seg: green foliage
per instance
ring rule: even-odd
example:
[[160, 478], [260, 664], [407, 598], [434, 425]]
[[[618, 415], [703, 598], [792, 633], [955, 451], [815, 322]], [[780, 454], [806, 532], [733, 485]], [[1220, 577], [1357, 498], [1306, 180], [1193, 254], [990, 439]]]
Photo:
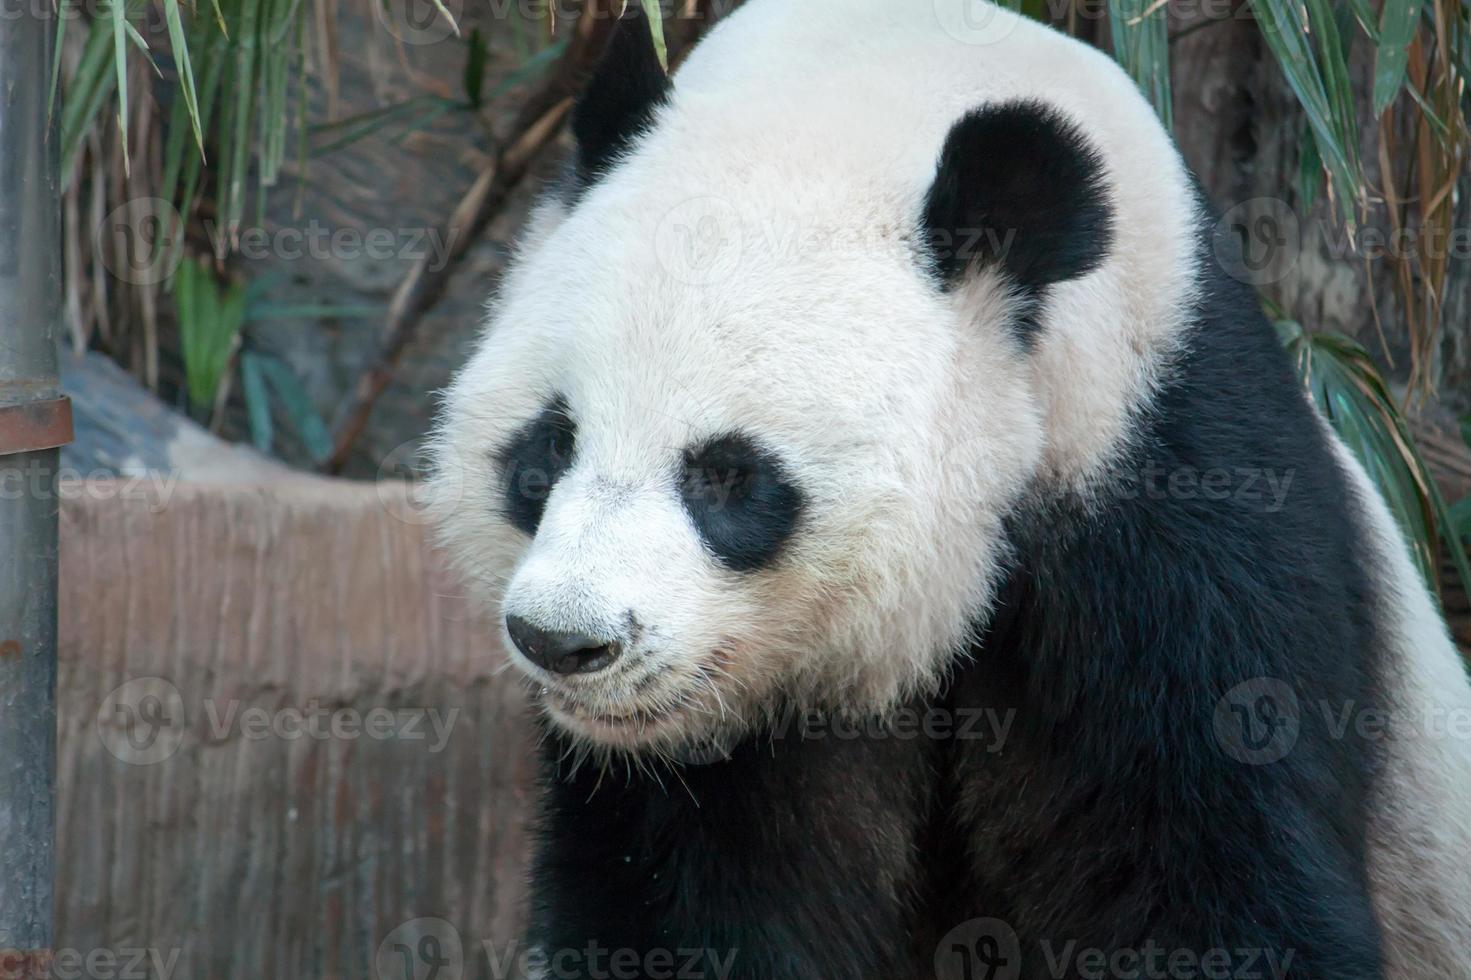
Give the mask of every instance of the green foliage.
[[669, 68], [667, 47], [663, 29], [662, 12], [659, 0], [641, 0], [642, 8], [646, 19], [650, 27], [653, 42], [660, 63], [667, 73]]
[[465, 67], [463, 75], [463, 84], [466, 101], [470, 107], [478, 109], [482, 106], [486, 64], [488, 59], [488, 48], [484, 36], [477, 27], [473, 29], [467, 43], [468, 47]]
[[1350, 338], [1326, 332], [1309, 332], [1293, 321], [1278, 321], [1277, 326], [1284, 344], [1317, 407], [1365, 467], [1401, 527], [1430, 589], [1437, 590], [1438, 556], [1442, 537], [1465, 587], [1471, 592], [1471, 563], [1455, 530], [1457, 525], [1406, 427], [1406, 423], [1366, 350]]
[[327, 427], [300, 381], [287, 365], [277, 357], [248, 350], [241, 357], [241, 379], [253, 444], [263, 452], [270, 453], [274, 447], [275, 436], [272, 415], [272, 400], [281, 406], [314, 462], [321, 463], [332, 454], [332, 442]]
[[1353, 223], [1357, 206], [1363, 197], [1364, 179], [1358, 155], [1358, 137], [1354, 93], [1349, 79], [1344, 40], [1340, 35], [1334, 10], [1327, 0], [1251, 0], [1263, 37], [1306, 115], [1314, 137], [1316, 150], [1328, 173], [1334, 197], [1345, 220]]
[[240, 284], [228, 284], [221, 289], [208, 263], [189, 261], [179, 265], [174, 277], [174, 294], [189, 403], [197, 418], [207, 417], [213, 405], [222, 380], [237, 346], [246, 315], [246, 289]]
[[[324, 138], [312, 146], [311, 156], [320, 156], [342, 149], [364, 138], [398, 127], [394, 137], [400, 140], [428, 125], [445, 113], [453, 111], [473, 111], [479, 106], [496, 100], [515, 88], [538, 77], [560, 57], [566, 46], [566, 40], [553, 43], [527, 58], [522, 64], [488, 92], [483, 92], [484, 41], [476, 42], [477, 30], [468, 41], [465, 75], [466, 100], [462, 102], [433, 95], [421, 95], [332, 122], [309, 127], [310, 136]], [[478, 95], [478, 104], [471, 93]]]
[[1109, 17], [1115, 58], [1133, 79], [1154, 106], [1165, 128], [1173, 132], [1173, 116], [1169, 69], [1170, 64], [1167, 8], [1163, 0], [1109, 0]]
[[[65, 81], [59, 124], [64, 175], [69, 182], [86, 137], [100, 119], [113, 115], [125, 139], [134, 95], [128, 91], [128, 58], [154, 56], [138, 29], [152, 3], [163, 11], [175, 80], [159, 195], [192, 215], [201, 186], [213, 187], [215, 217], [229, 232], [242, 222], [249, 197], [278, 181], [293, 131], [301, 157], [326, 153], [392, 128], [399, 140], [447, 112], [474, 112], [546, 70], [564, 51], [566, 42], [539, 43], [540, 22], [513, 33], [527, 57], [519, 69], [486, 92], [488, 40], [476, 29], [467, 37], [462, 100], [425, 94], [308, 130], [305, 119], [305, 29], [316, 0], [208, 0], [185, 6], [178, 0], [106, 0], [86, 29], [76, 70]], [[1464, 79], [1471, 74], [1471, 7], [1433, 0], [1341, 0], [1248, 0], [1262, 37], [1306, 115], [1297, 185], [1306, 207], [1325, 186], [1346, 222], [1352, 223], [1370, 196], [1359, 153], [1357, 108], [1367, 103], [1377, 116], [1399, 103], [1423, 117], [1446, 164], [1421, 180], [1461, 166], [1471, 100], [1464, 97]], [[1352, 341], [1283, 323], [1284, 339], [1319, 407], [1368, 468], [1415, 546], [1417, 559], [1429, 578], [1440, 536], [1452, 520], [1471, 521], [1471, 501], [1446, 509], [1368, 355]], [[199, 414], [209, 411], [239, 341], [242, 321], [250, 317], [371, 315], [372, 311], [324, 307], [277, 308], [244, 300], [238, 286], [219, 287], [208, 267], [185, 262], [174, 285], [191, 407]], [[1108, 0], [1114, 55], [1149, 99], [1167, 128], [1172, 128], [1168, 18], [1164, 0]], [[242, 381], [256, 445], [272, 446], [271, 404], [281, 405], [312, 453], [326, 453], [325, 430], [300, 384], [283, 362], [255, 351], [241, 358]], [[1375, 58], [1371, 92], [1354, 92], [1348, 67], [1350, 43], [1362, 32]], [[641, 0], [661, 62], [668, 59], [658, 0]], [[1417, 89], [1410, 71], [1417, 38], [1434, 39], [1433, 58]], [[1000, 0], [1003, 5], [1040, 20], [1050, 16], [1045, 0]], [[1398, 195], [1401, 200], [1436, 200], [1436, 184]], [[63, 10], [56, 40], [59, 55], [74, 11]], [[61, 87], [60, 57], [50, 84], [53, 110]], [[1458, 546], [1454, 551], [1462, 577], [1471, 583], [1465, 555]], [[441, 0], [433, 1], [457, 35], [460, 30]], [[300, 84], [294, 108], [287, 89], [293, 74]]]
[[1416, 32], [1420, 16], [1421, 0], [1385, 0], [1381, 14], [1377, 45], [1372, 98], [1374, 115], [1382, 114], [1398, 94], [1405, 81], [1409, 46]]
[[1471, 495], [1459, 501], [1451, 507], [1450, 512], [1451, 525], [1463, 543], [1471, 540]]

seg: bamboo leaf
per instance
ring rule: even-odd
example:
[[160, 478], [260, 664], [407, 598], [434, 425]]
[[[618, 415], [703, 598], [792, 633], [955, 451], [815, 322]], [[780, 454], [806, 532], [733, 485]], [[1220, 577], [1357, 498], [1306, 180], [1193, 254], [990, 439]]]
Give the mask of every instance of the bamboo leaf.
[[204, 156], [203, 133], [198, 104], [198, 97], [194, 74], [179, 8], [179, 0], [162, 0], [172, 52], [180, 73], [180, 92], [189, 116], [199, 153]]
[[[1262, 34], [1312, 127], [1319, 152], [1329, 172], [1341, 214], [1351, 223], [1355, 217], [1354, 208], [1362, 193], [1355, 138], [1350, 139], [1344, 128], [1349, 122], [1342, 111], [1340, 87], [1346, 83], [1347, 72], [1330, 9], [1326, 17], [1311, 18], [1307, 8], [1300, 8], [1291, 0], [1251, 0]], [[1308, 42], [1309, 27], [1320, 33], [1320, 54], [1325, 54], [1332, 64], [1326, 76]], [[1327, 10], [1324, 0], [1308, 0], [1309, 8]], [[1321, 38], [1321, 33], [1330, 31], [1332, 38]], [[1335, 92], [1330, 97], [1330, 84]]]
[[1115, 60], [1124, 68], [1154, 106], [1165, 128], [1173, 132], [1172, 98], [1169, 74], [1169, 50], [1167, 13], [1162, 3], [1145, 0], [1109, 0], [1109, 15]]
[[240, 369], [243, 396], [246, 406], [252, 441], [256, 448], [265, 453], [272, 452], [274, 435], [269, 396], [259, 355], [248, 351], [241, 356]]
[[93, 21], [81, 61], [69, 85], [62, 109], [61, 142], [63, 182], [68, 184], [82, 140], [93, 121], [101, 111], [102, 104], [111, 94], [116, 79], [109, 59], [113, 39], [109, 18], [99, 17]]
[[1377, 45], [1380, 39], [1378, 25], [1372, 9], [1367, 0], [1347, 0], [1347, 6], [1354, 19], [1373, 43]]
[[1437, 554], [1443, 537], [1463, 583], [1471, 592], [1471, 561], [1455, 531], [1457, 518], [1446, 505], [1390, 393], [1362, 345], [1338, 334], [1305, 332], [1299, 325], [1278, 323], [1279, 334], [1316, 405], [1365, 468], [1395, 518], [1431, 591], [1437, 591]]
[[472, 29], [468, 42], [465, 67], [463, 74], [463, 86], [467, 103], [473, 108], [479, 109], [482, 104], [486, 65], [488, 57], [488, 50], [484, 36], [477, 27]]
[[1380, 116], [1398, 94], [1406, 74], [1409, 46], [1415, 34], [1420, 14], [1421, 0], [1385, 0], [1380, 21], [1380, 36], [1375, 59], [1372, 100], [1374, 116]]
[[186, 380], [186, 389], [190, 404], [196, 413], [207, 413], [213, 405], [214, 399], [234, 351], [245, 319], [246, 290], [238, 284], [228, 285], [222, 294], [211, 270], [206, 263], [183, 262], [176, 273], [174, 295]]
[[667, 73], [669, 68], [667, 46], [663, 28], [662, 11], [659, 0], [641, 0], [642, 9], [649, 27], [652, 41], [662, 68]]
[[220, 215], [226, 229], [232, 234], [238, 229], [244, 214], [244, 184], [248, 172], [253, 101], [257, 79], [256, 75], [260, 3], [247, 0], [240, 7], [240, 21], [234, 42], [235, 54], [229, 85], [233, 90], [234, 99], [224, 103], [225, 113], [221, 123], [226, 140], [227, 152], [222, 152], [223, 166], [220, 174], [221, 202]]
[[125, 0], [113, 0], [109, 5], [113, 40], [113, 63], [116, 79], [115, 83], [118, 96], [118, 123], [120, 132], [125, 174], [130, 172], [128, 141], [127, 42], [128, 38], [128, 25]]
[[331, 456], [333, 448], [331, 436], [323, 420], [313, 405], [309, 396], [299, 380], [287, 365], [278, 358], [264, 357], [261, 363], [266, 378], [285, 409], [295, 430], [315, 462], [320, 463]]
[[1299, 140], [1299, 162], [1298, 189], [1304, 211], [1311, 208], [1322, 185], [1323, 165], [1311, 127], [1304, 125]]
[[125, 22], [126, 29], [130, 40], [141, 51], [156, 75], [162, 78], [162, 73], [152, 55], [146, 40], [132, 23]]
[[59, 88], [60, 74], [68, 17], [66, 4], [67, 0], [54, 0], [53, 8], [56, 14], [57, 26], [52, 56], [52, 66], [46, 116], [48, 124], [52, 121], [56, 98]]
[[1452, 506], [1449, 511], [1453, 527], [1457, 535], [1463, 542], [1471, 538], [1471, 495], [1462, 499]]

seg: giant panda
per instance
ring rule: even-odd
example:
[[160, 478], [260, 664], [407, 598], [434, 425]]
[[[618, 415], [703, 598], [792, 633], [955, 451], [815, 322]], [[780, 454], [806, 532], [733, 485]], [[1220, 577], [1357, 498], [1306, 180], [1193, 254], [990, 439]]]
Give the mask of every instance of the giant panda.
[[721, 21], [668, 79], [640, 22], [627, 15], [573, 117], [576, 156], [531, 221], [478, 347], [445, 395], [432, 496], [443, 539], [474, 591], [502, 617], [510, 656], [529, 681], [545, 772], [529, 910], [533, 975], [791, 978], [1270, 976], [1334, 980], [1471, 978], [1471, 687], [1397, 527], [1359, 464], [1314, 413], [1248, 287], [1222, 268], [1229, 246], [1177, 151], [1131, 80], [1102, 53], [1000, 8], [969, 0], [752, 0]]

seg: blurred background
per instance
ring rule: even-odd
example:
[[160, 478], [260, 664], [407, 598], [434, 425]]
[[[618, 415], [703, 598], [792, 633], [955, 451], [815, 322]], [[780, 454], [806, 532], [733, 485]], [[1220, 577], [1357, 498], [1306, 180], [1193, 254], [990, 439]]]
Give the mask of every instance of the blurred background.
[[[517, 974], [533, 772], [519, 692], [488, 623], [471, 611], [432, 548], [415, 495], [436, 394], [465, 356], [530, 204], [567, 154], [564, 121], [621, 9], [618, 0], [8, 0], [5, 18], [42, 17], [57, 27], [46, 100], [62, 174], [63, 386], [74, 401], [78, 439], [63, 451], [55, 976], [449, 979]], [[1016, 7], [1109, 52], [1137, 79], [1220, 211], [1218, 257], [1257, 290], [1309, 392], [1368, 467], [1394, 509], [1464, 649], [1471, 645], [1466, 538], [1471, 535], [1471, 203], [1467, 170], [1471, 12], [1460, 0], [1025, 0]], [[656, 44], [672, 67], [736, 0], [630, 0], [655, 12]]]

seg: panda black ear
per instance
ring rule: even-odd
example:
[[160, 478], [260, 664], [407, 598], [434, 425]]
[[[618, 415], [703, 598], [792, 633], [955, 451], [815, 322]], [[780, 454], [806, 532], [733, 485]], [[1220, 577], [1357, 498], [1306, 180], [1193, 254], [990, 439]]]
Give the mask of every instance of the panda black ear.
[[609, 169], [634, 140], [650, 126], [655, 110], [667, 101], [670, 85], [653, 44], [650, 28], [637, 2], [629, 2], [627, 13], [619, 20], [598, 66], [573, 111], [571, 127], [578, 144], [576, 163], [577, 174], [584, 186], [592, 184]]
[[940, 156], [936, 178], [925, 200], [922, 229], [930, 243], [933, 270], [944, 288], [953, 289], [974, 266], [994, 265], [1027, 295], [1038, 296], [1047, 286], [1083, 275], [1101, 264], [1111, 241], [1112, 210], [1106, 194], [1103, 162], [1077, 128], [1042, 103], [1018, 101], [985, 107], [968, 114], [951, 129]]

